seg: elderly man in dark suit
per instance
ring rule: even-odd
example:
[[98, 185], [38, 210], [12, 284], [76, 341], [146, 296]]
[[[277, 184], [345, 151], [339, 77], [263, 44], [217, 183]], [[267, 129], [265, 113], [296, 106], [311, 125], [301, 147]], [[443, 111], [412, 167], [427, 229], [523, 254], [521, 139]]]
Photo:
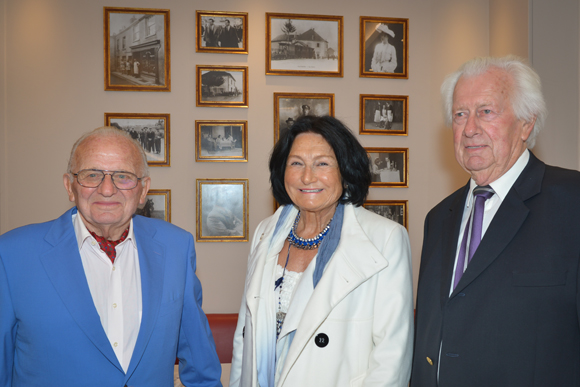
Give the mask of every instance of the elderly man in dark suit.
[[471, 176], [470, 181], [431, 210], [426, 219], [417, 298], [416, 335], [411, 387], [475, 387], [580, 386], [580, 295], [579, 291], [580, 221], [580, 173], [546, 165], [529, 152], [545, 120], [546, 110], [539, 78], [533, 69], [515, 57], [474, 59], [449, 76], [441, 87], [448, 122], [453, 128], [456, 159]]

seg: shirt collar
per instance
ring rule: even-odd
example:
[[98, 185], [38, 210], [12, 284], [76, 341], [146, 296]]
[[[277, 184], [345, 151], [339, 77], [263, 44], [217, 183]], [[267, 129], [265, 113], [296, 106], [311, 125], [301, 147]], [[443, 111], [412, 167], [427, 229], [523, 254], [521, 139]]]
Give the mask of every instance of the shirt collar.
[[[78, 212], [73, 212], [72, 216], [72, 220], [75, 233], [79, 250], [83, 247], [82, 246], [87, 239], [88, 238], [94, 239], [88, 230], [83, 222], [81, 217]], [[130, 240], [134, 247], [137, 248], [134, 235], [133, 220], [130, 220], [129, 232], [127, 236], [126, 240]]]
[[[528, 163], [530, 157], [530, 153], [528, 149], [525, 149], [523, 153], [509, 170], [499, 178], [493, 182], [489, 184], [495, 192], [502, 203], [504, 199], [517, 179]], [[470, 178], [470, 189], [467, 201], [467, 207], [469, 208], [473, 200], [473, 191], [477, 186], [474, 180]]]

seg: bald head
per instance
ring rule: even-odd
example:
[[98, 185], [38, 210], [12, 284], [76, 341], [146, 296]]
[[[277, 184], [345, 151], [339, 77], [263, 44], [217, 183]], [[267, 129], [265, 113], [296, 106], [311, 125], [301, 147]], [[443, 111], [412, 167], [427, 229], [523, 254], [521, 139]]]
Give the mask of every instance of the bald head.
[[113, 127], [100, 127], [84, 134], [74, 144], [70, 154], [67, 170], [68, 173], [78, 172], [76, 170], [83, 155], [86, 150], [91, 142], [109, 138], [119, 142], [124, 142], [130, 146], [134, 151], [134, 158], [136, 165], [134, 165], [134, 169], [138, 172], [139, 177], [149, 176], [149, 168], [148, 168], [146, 155], [140, 144], [133, 139], [129, 134], [122, 130], [117, 129]]

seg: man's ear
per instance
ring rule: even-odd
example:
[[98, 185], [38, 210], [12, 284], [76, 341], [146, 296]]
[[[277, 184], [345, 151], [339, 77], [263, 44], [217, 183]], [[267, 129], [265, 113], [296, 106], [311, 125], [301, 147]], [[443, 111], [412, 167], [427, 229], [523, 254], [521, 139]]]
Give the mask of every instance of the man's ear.
[[73, 189], [72, 190], [73, 179], [72, 175], [69, 173], [65, 173], [63, 176], [63, 180], [64, 186], [67, 192], [69, 197], [69, 201], [74, 202], [75, 202], [75, 195]]
[[142, 188], [141, 196], [139, 202], [139, 204], [143, 204], [146, 203], [146, 198], [150, 187], [151, 179], [150, 177], [144, 177], [142, 180], [143, 187]]
[[536, 117], [535, 116], [529, 121], [523, 121], [522, 125], [522, 129], [521, 138], [524, 142], [528, 139], [534, 127], [536, 121]]

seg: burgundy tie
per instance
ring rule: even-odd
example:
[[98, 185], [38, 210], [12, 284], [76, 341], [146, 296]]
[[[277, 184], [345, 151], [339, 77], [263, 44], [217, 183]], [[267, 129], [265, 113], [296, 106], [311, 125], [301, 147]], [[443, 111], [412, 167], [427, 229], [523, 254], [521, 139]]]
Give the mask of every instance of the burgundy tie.
[[106, 253], [106, 255], [110, 258], [112, 263], [114, 263], [116, 256], [116, 246], [125, 240], [128, 235], [129, 227], [122, 233], [120, 240], [112, 241], [108, 240], [103, 237], [99, 236], [93, 232], [89, 231], [92, 236], [97, 240], [102, 251]]
[[[467, 263], [470, 262], [481, 240], [484, 209], [485, 201], [493, 196], [495, 192], [489, 185], [487, 186], [478, 186], [472, 191], [475, 198], [473, 214], [473, 222], [471, 223], [471, 214], [465, 227], [463, 238], [457, 260], [453, 289], [455, 289], [464, 272], [466, 266], [465, 262], [466, 256], [468, 235], [471, 234], [469, 244], [469, 253], [467, 259]], [[472, 226], [470, 233], [470, 223]]]

